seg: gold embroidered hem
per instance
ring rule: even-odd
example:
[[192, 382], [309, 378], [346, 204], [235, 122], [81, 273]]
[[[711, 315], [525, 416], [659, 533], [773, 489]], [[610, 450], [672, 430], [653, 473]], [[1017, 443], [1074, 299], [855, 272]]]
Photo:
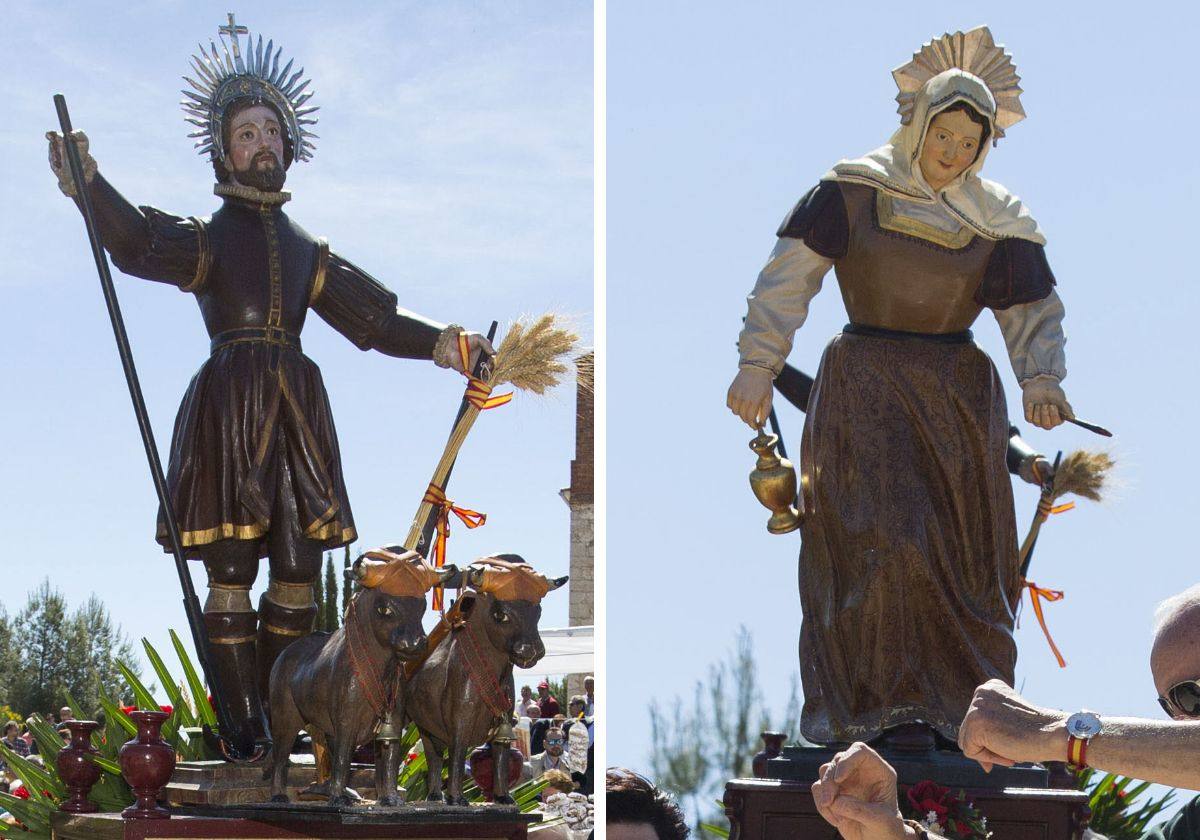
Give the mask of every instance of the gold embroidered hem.
[[292, 199], [290, 191], [282, 190], [275, 192], [269, 192], [241, 185], [229, 183], [216, 183], [213, 190], [215, 195], [223, 197], [231, 197], [266, 205], [280, 205]]
[[876, 211], [879, 224], [883, 229], [919, 238], [949, 249], [957, 250], [968, 246], [976, 233], [971, 229], [962, 224], [956, 232], [946, 231], [914, 218], [899, 214], [895, 210], [893, 197], [882, 190], [875, 190], [876, 198]]

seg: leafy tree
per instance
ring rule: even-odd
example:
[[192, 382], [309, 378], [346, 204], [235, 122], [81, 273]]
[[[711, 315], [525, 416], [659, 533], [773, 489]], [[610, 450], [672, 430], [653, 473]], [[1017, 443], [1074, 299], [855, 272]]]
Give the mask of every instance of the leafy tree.
[[349, 574], [351, 565], [350, 547], [348, 543], [344, 548], [343, 567], [343, 588], [341, 602], [341, 615], [345, 615], [348, 608], [352, 590], [352, 586]]
[[782, 719], [771, 716], [759, 689], [751, 634], [744, 626], [739, 629], [733, 650], [722, 660], [710, 666], [707, 681], [696, 683], [690, 708], [678, 696], [664, 709], [656, 699], [650, 705], [651, 729], [650, 760], [651, 773], [659, 786], [673, 793], [683, 802], [696, 820], [696, 836], [710, 834], [701, 824], [723, 822], [723, 815], [713, 812], [708, 804], [720, 799], [724, 784], [728, 779], [751, 776], [751, 760], [761, 747], [759, 732], [773, 729], [772, 718], [781, 723], [777, 730], [795, 736], [798, 732], [800, 706], [798, 678], [793, 674], [790, 694]]
[[12, 707], [24, 715], [56, 713], [63, 704], [68, 691], [87, 713], [99, 710], [99, 695], [102, 690], [126, 703], [133, 697], [115, 665], [117, 657], [133, 662], [133, 650], [120, 628], [114, 625], [104, 604], [94, 596], [73, 613], [68, 613], [66, 599], [45, 580], [29, 596], [27, 604], [13, 623], [4, 618], [7, 630], [0, 630], [0, 637], [7, 633], [9, 654], [5, 655], [6, 642], [0, 638], [0, 680], [7, 680], [7, 698]]
[[[315, 580], [313, 586], [314, 598], [317, 608], [314, 631], [319, 632], [326, 631], [325, 620], [325, 611], [324, 606], [325, 602], [324, 585], [322, 576], [318, 575]], [[329, 556], [327, 552], [327, 561]]]

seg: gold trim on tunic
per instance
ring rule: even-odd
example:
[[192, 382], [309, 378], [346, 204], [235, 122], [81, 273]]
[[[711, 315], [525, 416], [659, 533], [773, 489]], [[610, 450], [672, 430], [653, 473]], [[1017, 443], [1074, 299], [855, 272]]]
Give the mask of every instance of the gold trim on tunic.
[[181, 287], [181, 291], [191, 293], [199, 292], [204, 286], [211, 265], [212, 257], [208, 238], [206, 225], [197, 217], [189, 217], [189, 221], [193, 224], [197, 234], [198, 252], [196, 273], [193, 279], [187, 284]]
[[257, 639], [257, 634], [230, 638], [209, 639], [211, 644], [226, 645], [233, 645], [256, 641]]
[[288, 636], [301, 636], [308, 635], [308, 631], [286, 629], [268, 623], [264, 623], [263, 628], [273, 634]]
[[880, 227], [886, 230], [922, 239], [946, 248], [956, 250], [966, 247], [975, 236], [975, 232], [964, 225], [956, 232], [945, 231], [921, 221], [895, 213], [892, 196], [880, 190], [876, 190], [876, 214]]
[[308, 303], [310, 307], [315, 304], [323, 290], [325, 284], [329, 253], [329, 247], [328, 240], [322, 236], [318, 241], [318, 249], [315, 270]]

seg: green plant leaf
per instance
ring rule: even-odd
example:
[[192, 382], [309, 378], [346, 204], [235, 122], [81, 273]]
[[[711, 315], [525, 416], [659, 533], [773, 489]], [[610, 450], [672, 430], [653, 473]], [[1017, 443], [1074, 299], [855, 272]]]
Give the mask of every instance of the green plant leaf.
[[707, 823], [700, 823], [700, 827], [704, 830], [718, 837], [725, 838], [729, 838], [730, 834], [730, 830], [729, 828]]
[[198, 725], [193, 711], [185, 700], [183, 694], [175, 680], [166, 667], [160, 655], [147, 639], [143, 638], [142, 641], [145, 652], [177, 715], [179, 726], [182, 727]]
[[124, 731], [127, 737], [116, 745], [117, 750], [129, 737], [137, 735], [137, 727], [124, 711], [101, 691], [99, 699], [106, 716], [106, 722]]
[[[65, 786], [57, 776], [56, 770], [50, 761], [43, 756], [48, 768], [42, 768], [0, 744], [0, 755], [22, 782], [34, 800], [48, 801], [65, 798], [67, 792]], [[42, 792], [47, 790], [50, 794], [49, 799]]]
[[195, 704], [195, 709], [199, 724], [206, 724], [212, 727], [217, 728], [217, 719], [212, 707], [208, 700], [207, 693], [187, 652], [177, 633], [171, 628], [170, 634], [174, 648], [183, 668], [190, 692]]
[[38, 803], [31, 799], [27, 800], [5, 793], [0, 793], [0, 805], [14, 816], [31, 831], [21, 834], [25, 837], [40, 835], [46, 837], [50, 837], [50, 817], [53, 807]]

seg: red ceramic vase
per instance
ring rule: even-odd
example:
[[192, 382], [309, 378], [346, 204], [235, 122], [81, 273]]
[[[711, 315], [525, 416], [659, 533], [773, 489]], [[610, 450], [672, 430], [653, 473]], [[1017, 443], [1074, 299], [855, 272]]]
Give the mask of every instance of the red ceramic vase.
[[[471, 775], [480, 790], [488, 801], [493, 801], [494, 779], [494, 762], [491, 742], [482, 746], [473, 751], [470, 757]], [[516, 784], [520, 777], [524, 761], [524, 755], [517, 749], [510, 747], [508, 765], [509, 789]]]
[[124, 819], [163, 819], [171, 817], [169, 811], [157, 805], [158, 795], [170, 779], [175, 766], [176, 757], [174, 749], [161, 738], [160, 730], [169, 715], [162, 711], [137, 710], [128, 714], [137, 726], [138, 734], [120, 748], [119, 762], [123, 776], [133, 791], [137, 801], [122, 812]]
[[89, 756], [100, 754], [91, 745], [90, 734], [101, 726], [98, 722], [87, 720], [70, 720], [65, 723], [71, 734], [70, 743], [59, 751], [56, 759], [58, 774], [67, 786], [69, 798], [60, 804], [59, 809], [71, 813], [91, 813], [98, 811], [98, 806], [87, 798], [91, 787], [99, 780], [102, 770]]

